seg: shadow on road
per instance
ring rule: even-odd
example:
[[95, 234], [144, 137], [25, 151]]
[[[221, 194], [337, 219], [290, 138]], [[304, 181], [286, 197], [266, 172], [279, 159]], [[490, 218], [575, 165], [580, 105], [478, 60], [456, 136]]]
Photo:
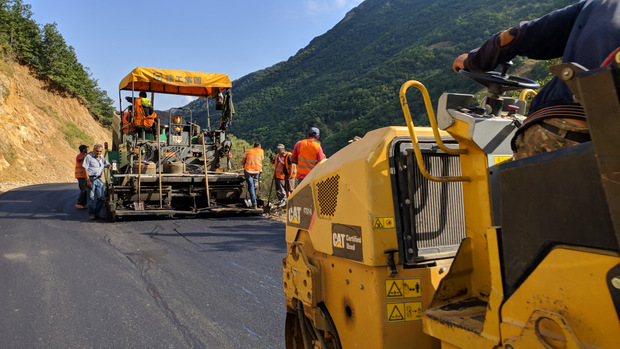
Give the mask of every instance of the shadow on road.
[[[4, 193], [0, 194], [0, 218], [23, 219], [68, 220], [75, 221], [88, 221], [89, 215], [88, 210], [84, 209], [80, 210], [75, 207], [76, 200], [79, 193], [77, 183], [55, 183], [51, 184], [41, 184], [17, 188]], [[106, 220], [98, 220], [94, 222], [106, 222]], [[105, 214], [105, 209], [102, 209], [101, 215]]]

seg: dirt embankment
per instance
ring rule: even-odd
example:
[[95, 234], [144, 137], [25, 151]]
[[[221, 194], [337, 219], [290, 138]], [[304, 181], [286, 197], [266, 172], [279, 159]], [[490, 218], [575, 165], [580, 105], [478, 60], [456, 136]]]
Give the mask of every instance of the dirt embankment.
[[90, 148], [97, 143], [111, 142], [111, 132], [99, 124], [88, 111], [85, 104], [79, 99], [60, 94], [50, 89], [46, 82], [36, 78], [27, 66], [23, 66], [16, 63], [7, 63], [0, 60], [0, 192], [21, 186], [42, 183], [74, 182], [75, 157], [80, 144], [87, 144]]

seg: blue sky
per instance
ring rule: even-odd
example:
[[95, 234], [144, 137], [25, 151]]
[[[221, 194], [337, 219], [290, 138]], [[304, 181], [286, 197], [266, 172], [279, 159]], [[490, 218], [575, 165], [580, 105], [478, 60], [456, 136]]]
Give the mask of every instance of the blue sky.
[[[154, 0], [150, 1], [120, 0], [87, 1], [69, 0], [23, 0], [32, 5], [33, 19], [40, 25], [56, 22], [59, 30], [69, 45], [73, 46], [80, 62], [90, 70], [102, 89], [106, 90], [118, 109], [118, 84], [130, 71], [139, 66], [207, 72], [226, 73], [234, 80], [252, 72], [269, 67], [292, 56], [314, 38], [326, 32], [341, 20], [348, 11], [360, 4], [362, 0], [180, 0]], [[155, 105], [156, 109], [166, 109], [183, 105], [189, 101], [185, 98], [172, 96], [157, 95]]]

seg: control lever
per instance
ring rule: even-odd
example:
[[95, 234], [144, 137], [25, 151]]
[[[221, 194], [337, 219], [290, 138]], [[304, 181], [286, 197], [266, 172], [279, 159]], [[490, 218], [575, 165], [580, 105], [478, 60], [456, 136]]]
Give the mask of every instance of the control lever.
[[515, 105], [509, 105], [509, 111], [507, 115], [507, 116], [512, 118], [513, 119], [513, 123], [518, 129], [522, 124], [522, 122], [516, 118], [515, 114], [519, 109], [519, 107]]
[[396, 266], [394, 257], [394, 253], [400, 251], [396, 248], [392, 248], [384, 251], [384, 254], [388, 254], [387, 261], [387, 263], [390, 268], [390, 275], [394, 275], [398, 273]]
[[512, 67], [514, 65], [512, 61], [507, 61], [509, 62], [502, 63], [502, 69], [501, 76], [504, 77], [508, 74], [507, 73], [508, 69]]

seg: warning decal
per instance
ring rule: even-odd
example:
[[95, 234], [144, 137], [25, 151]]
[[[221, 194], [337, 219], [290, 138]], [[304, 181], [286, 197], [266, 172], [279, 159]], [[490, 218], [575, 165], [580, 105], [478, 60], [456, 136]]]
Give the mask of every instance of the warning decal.
[[405, 306], [405, 321], [420, 321], [422, 318], [422, 302], [418, 301], [419, 302], [409, 302], [405, 303], [404, 308]]
[[422, 301], [415, 301], [417, 302], [393, 303], [388, 303], [386, 306], [386, 310], [387, 322], [390, 323], [406, 322], [415, 321], [421, 321], [422, 317]]
[[421, 297], [421, 282], [420, 278], [412, 278], [408, 279], [385, 279], [386, 291], [386, 299], [407, 298], [417, 298]]
[[373, 228], [376, 229], [390, 229], [395, 227], [394, 218], [392, 217], [378, 217], [373, 220]]
[[395, 304], [387, 304], [387, 321], [388, 323], [399, 322], [404, 322], [405, 320], [405, 316], [403, 315], [405, 311], [404, 303], [397, 303]]
[[420, 279], [415, 278], [417, 279], [404, 279], [403, 282], [403, 286], [404, 298], [416, 298], [421, 296], [421, 290]]
[[496, 165], [496, 166], [502, 163], [507, 162], [511, 160], [512, 156], [494, 156], [494, 165]]
[[402, 298], [404, 297], [403, 288], [403, 280], [401, 279], [397, 280], [389, 279], [390, 280], [386, 280], [386, 298], [390, 299], [391, 298]]

